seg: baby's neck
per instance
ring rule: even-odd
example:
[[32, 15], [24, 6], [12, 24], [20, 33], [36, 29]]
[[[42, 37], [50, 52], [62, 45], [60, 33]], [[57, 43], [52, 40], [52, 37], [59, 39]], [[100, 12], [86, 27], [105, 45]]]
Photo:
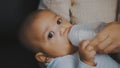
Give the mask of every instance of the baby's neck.
[[78, 51], [78, 47], [74, 46], [72, 46], [72, 47], [69, 54], [73, 54]]

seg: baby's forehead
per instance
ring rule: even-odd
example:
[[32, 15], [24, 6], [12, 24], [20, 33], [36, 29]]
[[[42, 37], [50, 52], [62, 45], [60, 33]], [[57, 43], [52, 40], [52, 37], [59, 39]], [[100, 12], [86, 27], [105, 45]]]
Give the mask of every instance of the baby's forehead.
[[40, 24], [45, 21], [50, 20], [48, 21], [53, 20], [54, 20], [55, 17], [58, 16], [58, 15], [51, 11], [44, 11], [40, 12], [37, 16], [35, 20], [38, 20], [42, 22], [39, 22]]
[[47, 28], [47, 25], [52, 25], [52, 23], [56, 18], [57, 17], [59, 16], [53, 12], [49, 11], [43, 11], [41, 12], [40, 12], [36, 18], [33, 23], [35, 25], [42, 25], [39, 27], [45, 27], [46, 26]]
[[46, 17], [51, 16], [57, 15], [57, 14], [51, 11], [50, 11], [44, 10], [46, 11], [39, 12], [38, 16], [41, 17], [48, 16]]
[[[49, 25], [49, 27], [54, 23], [52, 23], [58, 15], [50, 11], [43, 11], [39, 13], [38, 14], [38, 15], [31, 25], [31, 27], [30, 27], [32, 31], [32, 33], [35, 32], [35, 35], [39, 35], [40, 36], [44, 34], [46, 30], [49, 30], [47, 29]], [[30, 30], [30, 29], [29, 28], [29, 30]]]
[[[45, 12], [41, 12], [41, 14], [39, 14], [36, 18], [35, 20], [34, 18], [34, 20], [31, 24], [28, 30], [31, 30], [29, 32], [35, 33], [33, 34], [35, 35], [39, 35], [43, 34], [46, 29], [49, 25], [51, 25], [50, 19], [52, 15], [55, 15], [50, 12], [43, 11]], [[46, 14], [47, 13], [49, 14]]]

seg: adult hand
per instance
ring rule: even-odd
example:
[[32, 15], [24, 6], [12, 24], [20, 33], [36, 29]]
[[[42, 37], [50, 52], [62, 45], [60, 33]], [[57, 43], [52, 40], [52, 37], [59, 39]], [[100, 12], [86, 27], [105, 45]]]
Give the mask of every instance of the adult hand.
[[89, 46], [93, 46], [96, 50], [98, 53], [106, 53], [104, 54], [111, 53], [120, 53], [120, 24], [117, 22], [114, 22], [110, 23], [107, 25], [106, 26], [104, 29], [99, 32], [96, 36], [89, 44]]

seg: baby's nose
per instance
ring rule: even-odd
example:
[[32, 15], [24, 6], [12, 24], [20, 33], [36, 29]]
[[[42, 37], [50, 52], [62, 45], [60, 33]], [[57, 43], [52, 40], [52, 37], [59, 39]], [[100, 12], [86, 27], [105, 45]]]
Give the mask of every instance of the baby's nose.
[[63, 25], [62, 27], [61, 25], [60, 31], [60, 35], [64, 35], [66, 28], [67, 27]]

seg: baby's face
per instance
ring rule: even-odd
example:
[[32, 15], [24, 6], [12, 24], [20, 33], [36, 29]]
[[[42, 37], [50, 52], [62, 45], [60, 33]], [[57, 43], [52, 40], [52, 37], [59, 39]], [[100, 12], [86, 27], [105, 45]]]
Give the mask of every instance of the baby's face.
[[64, 19], [61, 17], [51, 12], [45, 11], [46, 12], [42, 12], [41, 15], [40, 13], [34, 23], [32, 24], [31, 28], [32, 32], [32, 36], [33, 36], [37, 37], [33, 39], [32, 37], [31, 39], [34, 44], [37, 44], [37, 47], [40, 47], [42, 51], [49, 55], [50, 56], [54, 57], [66, 55], [66, 54], [70, 53], [70, 52], [72, 48], [71, 44], [68, 39], [68, 37], [67, 39], [68, 33], [72, 25]]

